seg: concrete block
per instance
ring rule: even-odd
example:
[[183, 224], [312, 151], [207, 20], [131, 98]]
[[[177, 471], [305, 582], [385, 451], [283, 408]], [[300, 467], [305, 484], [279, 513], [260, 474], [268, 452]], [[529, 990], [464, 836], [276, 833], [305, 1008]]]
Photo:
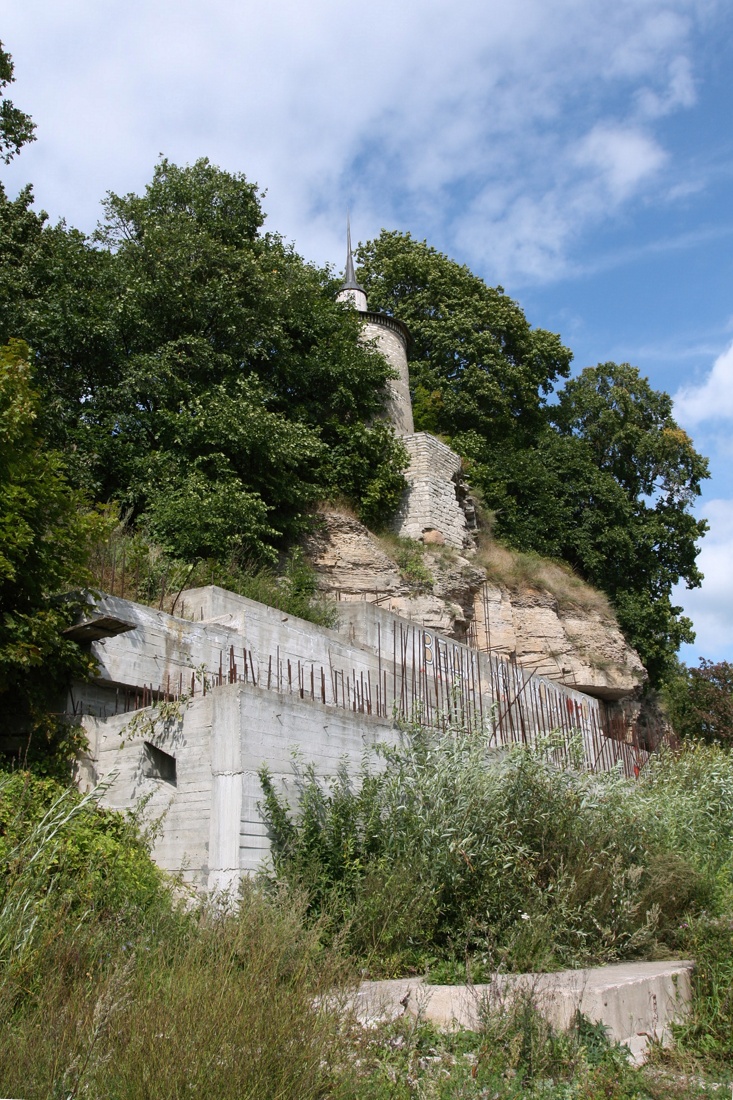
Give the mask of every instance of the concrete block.
[[670, 1042], [672, 1024], [683, 1019], [691, 1001], [691, 975], [694, 963], [688, 960], [623, 963], [602, 967], [545, 974], [497, 975], [491, 983], [482, 985], [430, 986], [422, 978], [362, 983], [351, 1005], [361, 1021], [369, 1025], [384, 1019], [392, 1019], [406, 1011], [419, 1014], [443, 1028], [462, 1027], [477, 1029], [485, 1012], [501, 1012], [516, 995], [530, 995], [537, 1009], [557, 1030], [567, 1030], [577, 1011], [606, 1027], [610, 1039], [627, 1045], [635, 1062], [643, 1061], [650, 1041]]

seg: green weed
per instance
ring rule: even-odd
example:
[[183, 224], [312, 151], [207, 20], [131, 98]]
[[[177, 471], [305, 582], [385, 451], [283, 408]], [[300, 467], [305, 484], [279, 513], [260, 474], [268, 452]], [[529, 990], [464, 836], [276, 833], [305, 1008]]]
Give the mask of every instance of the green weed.
[[555, 767], [551, 751], [515, 749], [498, 758], [488, 753], [484, 735], [453, 729], [439, 736], [416, 727], [406, 731], [399, 747], [377, 749], [380, 761], [367, 759], [356, 782], [345, 771], [326, 785], [307, 767], [298, 778], [298, 806], [294, 814], [267, 774], [263, 772], [264, 810], [272, 835], [277, 879], [308, 891], [313, 913], [326, 914], [370, 973], [387, 975], [429, 967], [431, 974], [485, 973], [488, 967], [516, 970], [550, 969], [598, 964], [622, 958], [654, 957], [678, 948], [680, 924], [705, 910], [724, 912], [730, 884], [733, 814], [731, 758], [693, 747], [657, 760], [638, 784], [615, 773], [597, 776]]

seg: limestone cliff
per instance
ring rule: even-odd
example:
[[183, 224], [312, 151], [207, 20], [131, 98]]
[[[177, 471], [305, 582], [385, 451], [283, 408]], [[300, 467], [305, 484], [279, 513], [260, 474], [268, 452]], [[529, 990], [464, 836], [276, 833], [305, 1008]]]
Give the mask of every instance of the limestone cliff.
[[392, 537], [378, 538], [353, 517], [342, 512], [328, 511], [321, 514], [319, 529], [308, 539], [306, 550], [318, 576], [320, 589], [341, 601], [366, 600], [481, 649], [490, 649], [548, 677], [606, 700], [628, 697], [647, 677], [638, 655], [627, 645], [605, 599], [560, 567], [533, 559], [533, 568], [516, 569], [520, 557], [496, 547], [493, 552], [462, 551], [430, 542], [428, 536], [422, 544]]

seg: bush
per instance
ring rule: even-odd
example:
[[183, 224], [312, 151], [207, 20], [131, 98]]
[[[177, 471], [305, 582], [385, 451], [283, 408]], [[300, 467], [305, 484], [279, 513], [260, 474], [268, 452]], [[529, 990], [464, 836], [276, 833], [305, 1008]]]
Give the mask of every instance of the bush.
[[694, 747], [653, 760], [638, 784], [615, 773], [595, 776], [557, 768], [539, 751], [516, 748], [500, 756], [489, 756], [483, 736], [453, 729], [441, 737], [416, 727], [405, 732], [398, 747], [378, 749], [379, 761], [368, 758], [354, 783], [345, 771], [326, 785], [308, 768], [299, 777], [295, 814], [263, 772], [264, 810], [273, 838], [276, 880], [308, 890], [313, 914], [326, 914], [335, 928], [343, 928], [350, 947], [374, 973], [391, 973], [429, 967], [453, 980], [468, 965], [474, 980], [496, 966], [524, 970], [588, 965], [667, 952], [679, 945], [682, 918], [704, 911], [724, 912], [730, 892], [733, 812], [733, 761], [718, 750]]
[[337, 956], [322, 949], [319, 927], [304, 928], [302, 901], [295, 896], [267, 895], [250, 884], [234, 909], [223, 900], [184, 904], [149, 858], [146, 841], [134, 821], [99, 809], [94, 795], [83, 796], [54, 782], [18, 773], [0, 778], [0, 1089], [1, 1093], [31, 1098], [93, 1096], [174, 1098], [186, 1095], [221, 1098], [316, 1097], [324, 1094], [332, 1063], [340, 1058], [337, 1019], [333, 1006], [321, 995], [336, 988], [343, 974]]

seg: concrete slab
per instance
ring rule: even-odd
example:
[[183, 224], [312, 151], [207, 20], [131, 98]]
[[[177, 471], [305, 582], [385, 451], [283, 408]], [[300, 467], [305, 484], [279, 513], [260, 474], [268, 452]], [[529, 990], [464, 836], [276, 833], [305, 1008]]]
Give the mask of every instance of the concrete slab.
[[458, 1027], [480, 1029], [482, 1016], [487, 1012], [500, 1011], [520, 992], [531, 994], [538, 1010], [557, 1029], [567, 1029], [578, 1009], [591, 1020], [605, 1024], [610, 1039], [627, 1045], [635, 1062], [643, 1061], [650, 1040], [668, 1042], [671, 1036], [670, 1025], [681, 1020], [688, 1008], [691, 995], [690, 977], [694, 964], [689, 960], [623, 963], [603, 967], [541, 974], [497, 975], [491, 983], [474, 985], [430, 986], [422, 978], [363, 982], [355, 996], [354, 1006], [360, 1020], [367, 1026], [395, 1018], [406, 1012], [417, 1014], [443, 1028]]

